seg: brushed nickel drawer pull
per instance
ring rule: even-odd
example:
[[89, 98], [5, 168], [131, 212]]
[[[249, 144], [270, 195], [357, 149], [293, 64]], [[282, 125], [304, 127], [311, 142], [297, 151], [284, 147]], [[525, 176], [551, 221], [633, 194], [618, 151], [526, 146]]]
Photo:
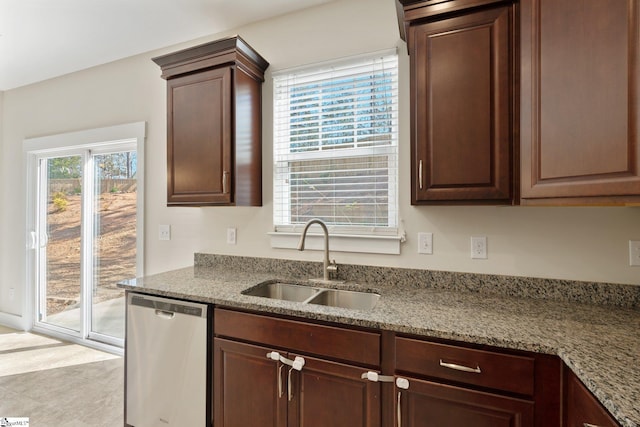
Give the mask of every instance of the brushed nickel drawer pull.
[[587, 423], [583, 423], [583, 427], [600, 427], [600, 426], [593, 424]]
[[419, 182], [419, 189], [422, 190], [423, 188], [423, 162], [421, 159], [419, 162], [419, 174], [418, 172], [419, 178], [418, 176]]
[[472, 373], [476, 373], [480, 374], [481, 370], [479, 366], [476, 366], [476, 368], [473, 368], [457, 364], [444, 362], [441, 358], [439, 361], [439, 365], [442, 367], [460, 371]]

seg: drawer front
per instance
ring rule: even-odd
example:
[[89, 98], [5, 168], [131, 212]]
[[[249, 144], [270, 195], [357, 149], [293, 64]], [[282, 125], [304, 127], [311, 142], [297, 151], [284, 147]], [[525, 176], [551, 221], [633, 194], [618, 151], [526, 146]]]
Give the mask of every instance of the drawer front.
[[214, 312], [214, 332], [216, 336], [223, 336], [280, 348], [329, 358], [341, 361], [350, 361], [362, 366], [378, 367], [380, 363], [380, 334], [376, 333], [322, 325], [255, 314], [240, 312], [226, 309], [216, 308]]
[[518, 356], [454, 346], [398, 337], [396, 341], [396, 368], [399, 373], [409, 373], [434, 378], [468, 384], [530, 396], [534, 394], [535, 361], [533, 357]]

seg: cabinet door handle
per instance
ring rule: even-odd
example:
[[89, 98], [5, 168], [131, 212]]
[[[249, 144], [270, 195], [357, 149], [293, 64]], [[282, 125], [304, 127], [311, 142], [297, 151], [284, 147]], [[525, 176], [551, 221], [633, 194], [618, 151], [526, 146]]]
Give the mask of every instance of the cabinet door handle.
[[446, 367], [447, 368], [465, 372], [476, 373], [480, 374], [481, 370], [479, 366], [477, 364], [476, 368], [473, 368], [457, 364], [444, 362], [441, 358], [438, 364], [442, 367]]
[[419, 189], [422, 190], [423, 188], [423, 162], [421, 159], [419, 162], [419, 170], [418, 175], [419, 185]]
[[583, 427], [600, 427], [600, 426], [593, 424], [587, 423], [583, 423]]
[[397, 427], [401, 427], [402, 426], [401, 411], [401, 391], [398, 391], [397, 404]]
[[294, 369], [295, 368], [290, 368], [288, 374], [288, 401], [291, 401], [293, 397], [293, 393], [292, 376], [292, 372]]
[[224, 171], [223, 174], [223, 180], [222, 184], [223, 188], [223, 194], [228, 194], [229, 192], [228, 183], [229, 177], [229, 173], [228, 171]]
[[282, 398], [283, 394], [282, 372], [284, 366], [285, 365], [281, 364], [280, 365], [278, 369], [278, 398]]

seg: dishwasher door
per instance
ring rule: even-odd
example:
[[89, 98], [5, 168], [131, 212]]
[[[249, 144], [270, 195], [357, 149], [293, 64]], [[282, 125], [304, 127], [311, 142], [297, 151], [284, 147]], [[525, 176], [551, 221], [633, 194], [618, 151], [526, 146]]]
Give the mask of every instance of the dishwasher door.
[[139, 294], [129, 292], [127, 296], [127, 323], [125, 356], [126, 364], [126, 401], [125, 405], [126, 424], [137, 427], [168, 426], [209, 426], [207, 404], [207, 327], [208, 321], [207, 305]]

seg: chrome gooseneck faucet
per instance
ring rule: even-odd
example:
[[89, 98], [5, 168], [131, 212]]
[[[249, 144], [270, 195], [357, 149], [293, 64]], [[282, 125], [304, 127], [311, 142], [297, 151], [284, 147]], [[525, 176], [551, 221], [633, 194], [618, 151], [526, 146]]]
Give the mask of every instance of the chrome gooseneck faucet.
[[321, 219], [314, 218], [307, 222], [304, 228], [297, 248], [299, 251], [303, 251], [305, 247], [305, 241], [308, 229], [313, 224], [318, 224], [322, 228], [324, 235], [324, 248], [323, 271], [323, 281], [330, 281], [331, 273], [337, 272], [337, 266], [335, 261], [329, 261], [329, 234], [328, 229], [325, 223]]

